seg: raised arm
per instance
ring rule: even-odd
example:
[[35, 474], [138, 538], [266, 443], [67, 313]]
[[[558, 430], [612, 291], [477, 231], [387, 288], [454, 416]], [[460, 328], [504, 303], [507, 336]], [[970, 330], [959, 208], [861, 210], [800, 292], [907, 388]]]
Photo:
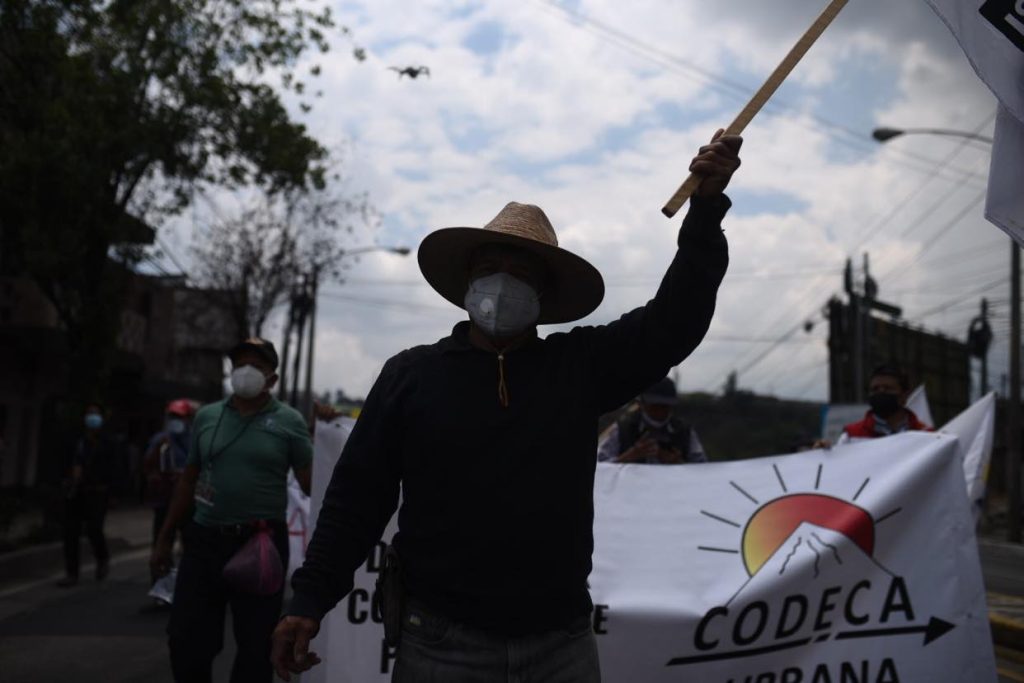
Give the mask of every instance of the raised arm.
[[595, 390], [602, 410], [610, 410], [621, 405], [664, 376], [670, 368], [680, 363], [698, 346], [709, 328], [715, 306], [717, 291], [728, 264], [728, 248], [720, 223], [732, 204], [723, 192], [740, 163], [738, 153], [743, 140], [737, 136], [723, 136], [719, 130], [710, 144], [703, 146], [690, 165], [690, 170], [705, 177], [692, 201], [677, 238], [677, 250], [655, 296], [644, 306], [633, 310], [610, 324], [584, 331], [589, 337], [589, 349], [594, 362]]

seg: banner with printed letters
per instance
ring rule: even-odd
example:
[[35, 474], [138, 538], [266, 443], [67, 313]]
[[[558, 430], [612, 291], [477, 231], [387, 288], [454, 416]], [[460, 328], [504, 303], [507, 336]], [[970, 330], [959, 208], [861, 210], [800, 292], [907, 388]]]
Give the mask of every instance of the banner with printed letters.
[[[959, 439], [971, 436], [915, 432], [850, 444], [843, 448], [734, 462], [675, 466], [598, 464], [595, 485], [595, 553], [590, 588], [596, 606], [593, 618], [605, 681], [657, 683], [886, 683], [928, 681], [991, 682], [997, 677]], [[396, 652], [387, 648], [370, 608], [380, 548], [376, 548], [356, 576], [356, 589], [329, 614], [313, 647], [325, 660], [302, 680], [361, 683], [388, 680]], [[314, 509], [340, 448], [318, 429], [314, 470]]]

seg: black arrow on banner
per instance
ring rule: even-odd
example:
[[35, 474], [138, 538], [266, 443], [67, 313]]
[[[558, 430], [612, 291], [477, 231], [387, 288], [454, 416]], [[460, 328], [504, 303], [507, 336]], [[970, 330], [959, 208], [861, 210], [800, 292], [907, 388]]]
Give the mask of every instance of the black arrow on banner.
[[[956, 625], [933, 616], [926, 625], [840, 632], [835, 636], [836, 640], [885, 637], [913, 634], [924, 634], [923, 646], [929, 644], [955, 628]], [[793, 648], [805, 646], [812, 642], [811, 637], [762, 647], [744, 650], [674, 658], [667, 662], [666, 666], [675, 666], [756, 656]], [[817, 642], [829, 638], [827, 634], [817, 637], [813, 642]]]
[[836, 635], [837, 640], [860, 638], [869, 638], [920, 633], [924, 635], [923, 645], [928, 645], [953, 629], [956, 625], [932, 616], [927, 625], [881, 629], [862, 630], [842, 632]]

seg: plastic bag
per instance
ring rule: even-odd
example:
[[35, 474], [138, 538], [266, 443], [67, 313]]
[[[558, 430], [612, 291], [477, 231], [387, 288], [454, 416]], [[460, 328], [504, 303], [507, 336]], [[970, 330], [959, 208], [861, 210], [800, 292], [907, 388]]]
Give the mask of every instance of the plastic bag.
[[281, 557], [273, 541], [272, 532], [265, 524], [261, 524], [257, 530], [234, 555], [225, 566], [222, 572], [223, 577], [230, 587], [241, 592], [258, 595], [271, 595], [279, 591], [283, 587], [284, 572]]
[[150, 589], [148, 596], [168, 605], [173, 604], [173, 599], [176, 580], [177, 568], [171, 568], [169, 572], [157, 580]]

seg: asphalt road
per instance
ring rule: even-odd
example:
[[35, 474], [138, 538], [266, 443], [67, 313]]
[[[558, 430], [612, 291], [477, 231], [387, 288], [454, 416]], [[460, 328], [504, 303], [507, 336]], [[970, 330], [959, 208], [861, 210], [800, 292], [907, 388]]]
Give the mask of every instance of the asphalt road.
[[[164, 631], [168, 615], [167, 609], [156, 607], [148, 596], [148, 550], [114, 559], [108, 579], [100, 584], [90, 579], [91, 571], [85, 571], [78, 586], [68, 589], [56, 588], [51, 578], [0, 593], [0, 677], [7, 683], [50, 683], [60, 681], [74, 681], [78, 683], [172, 683]], [[231, 652], [231, 638], [225, 638], [225, 649], [215, 667], [214, 681], [228, 681]]]
[[[72, 589], [57, 589], [52, 577], [8, 588], [0, 593], [0, 678], [6, 683], [50, 683], [58, 681], [74, 681], [78, 683], [171, 683], [164, 630], [168, 611], [155, 608], [146, 596], [148, 588], [147, 551], [138, 551], [114, 560], [109, 579], [101, 584], [87, 579]], [[999, 652], [1000, 683], [1019, 683], [1024, 681], [1024, 658], [1021, 653]], [[1011, 589], [1024, 579], [1009, 566], [986, 557], [986, 575], [990, 581], [1006, 581], [1001, 587]], [[227, 682], [233, 649], [230, 636], [225, 639], [225, 649], [215, 664], [214, 681]]]
[[1000, 543], [996, 544], [981, 543], [979, 547], [985, 583], [987, 591], [1009, 595], [1024, 597], [1024, 549]]

